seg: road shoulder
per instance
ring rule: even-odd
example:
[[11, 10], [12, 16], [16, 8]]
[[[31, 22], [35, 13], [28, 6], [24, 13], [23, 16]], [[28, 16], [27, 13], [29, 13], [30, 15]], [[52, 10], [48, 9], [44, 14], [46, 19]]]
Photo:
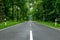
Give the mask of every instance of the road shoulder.
[[58, 30], [60, 31], [60, 29], [58, 28], [57, 28], [50, 26], [44, 24], [34, 21], [35, 22], [38, 24], [40, 24], [53, 29]]

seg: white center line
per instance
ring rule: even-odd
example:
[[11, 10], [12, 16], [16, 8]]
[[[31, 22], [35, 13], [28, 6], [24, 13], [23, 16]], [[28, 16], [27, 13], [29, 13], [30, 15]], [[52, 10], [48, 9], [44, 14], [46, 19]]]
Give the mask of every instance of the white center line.
[[30, 22], [30, 40], [33, 40], [33, 36], [32, 29], [31, 28], [32, 24]]
[[33, 37], [32, 30], [30, 30], [30, 40], [33, 40]]
[[30, 26], [31, 28], [31, 23]]

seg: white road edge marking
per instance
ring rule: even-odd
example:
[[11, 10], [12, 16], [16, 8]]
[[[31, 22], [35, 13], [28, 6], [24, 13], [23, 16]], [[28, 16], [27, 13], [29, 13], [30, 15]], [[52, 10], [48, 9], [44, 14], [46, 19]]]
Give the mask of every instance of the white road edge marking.
[[30, 40], [33, 40], [33, 37], [32, 30], [30, 30]]
[[16, 26], [18, 24], [11, 26], [0, 30], [0, 31], [4, 31], [5, 30]]
[[[17, 24], [12, 26], [2, 29], [0, 29], [0, 31], [4, 31], [4, 30], [17, 26], [15, 25], [19, 25]], [[20, 25], [22, 24], [24, 23], [20, 23]]]

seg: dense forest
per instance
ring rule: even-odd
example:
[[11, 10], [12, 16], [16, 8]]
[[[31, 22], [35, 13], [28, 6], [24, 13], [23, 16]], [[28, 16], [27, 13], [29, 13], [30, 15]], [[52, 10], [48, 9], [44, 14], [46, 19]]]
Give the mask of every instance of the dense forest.
[[[36, 11], [34, 15], [35, 18], [34, 18], [35, 20], [51, 21], [54, 22], [56, 20], [59, 21], [60, 18], [60, 10], [59, 9], [60, 8], [60, 1], [59, 0], [40, 0], [39, 1], [37, 0], [37, 2], [38, 3], [36, 8], [39, 11]], [[40, 2], [39, 2], [40, 1]]]
[[[0, 6], [3, 6], [1, 5], [2, 3], [4, 8], [2, 8], [3, 10], [3, 12], [1, 12], [1, 7], [0, 10], [0, 15], [1, 13], [0, 18], [0, 22], [8, 21], [10, 20], [15, 21], [28, 21], [29, 19], [35, 21], [43, 20], [44, 21], [48, 21], [55, 22], [55, 20], [59, 22], [60, 20], [60, 0], [2, 0], [2, 2], [0, 2]], [[4, 21], [2, 21], [2, 20], [3, 20]]]

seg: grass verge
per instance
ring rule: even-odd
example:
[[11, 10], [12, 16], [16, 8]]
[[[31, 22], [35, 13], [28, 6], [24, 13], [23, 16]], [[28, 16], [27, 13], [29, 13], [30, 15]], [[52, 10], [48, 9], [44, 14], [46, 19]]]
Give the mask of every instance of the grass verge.
[[49, 27], [59, 28], [60, 30], [60, 24], [57, 24], [56, 27], [54, 22], [48, 22], [40, 21], [36, 21], [39, 23], [45, 25]]
[[19, 22], [13, 21], [15, 22], [11, 21], [7, 21], [6, 24], [6, 26], [4, 22], [0, 23], [0, 29], [1, 29], [12, 26], [17, 24], [21, 22], [17, 21]]

